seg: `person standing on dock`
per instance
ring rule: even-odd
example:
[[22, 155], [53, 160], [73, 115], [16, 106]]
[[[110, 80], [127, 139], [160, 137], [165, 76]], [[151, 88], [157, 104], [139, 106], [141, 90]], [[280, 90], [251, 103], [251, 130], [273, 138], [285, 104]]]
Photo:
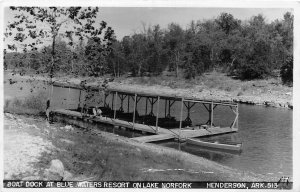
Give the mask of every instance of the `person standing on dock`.
[[101, 117], [102, 115], [102, 110], [99, 108], [101, 107], [97, 107], [97, 106], [93, 108], [93, 113], [94, 117], [97, 116]]
[[102, 111], [99, 106], [98, 108], [97, 106], [97, 115], [101, 117], [102, 117]]

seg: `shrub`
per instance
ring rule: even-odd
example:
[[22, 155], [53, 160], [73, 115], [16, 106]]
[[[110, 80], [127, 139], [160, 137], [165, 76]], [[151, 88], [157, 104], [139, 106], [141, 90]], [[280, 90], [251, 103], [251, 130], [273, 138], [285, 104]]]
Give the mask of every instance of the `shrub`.
[[238, 75], [240, 79], [244, 80], [261, 79], [269, 75], [273, 69], [272, 60], [272, 55], [271, 53], [272, 49], [269, 43], [266, 39], [262, 38], [259, 38], [245, 46], [244, 50], [248, 51], [244, 51], [232, 67], [231, 71], [233, 74], [234, 70], [237, 75]]
[[292, 56], [288, 56], [285, 62], [281, 68], [280, 74], [281, 76], [282, 82], [285, 84], [291, 85], [293, 82], [293, 56], [291, 55]]
[[245, 65], [239, 71], [239, 75], [241, 79], [246, 80], [257, 79], [261, 79], [265, 77], [269, 72], [267, 65], [254, 63], [249, 63], [251, 64]]

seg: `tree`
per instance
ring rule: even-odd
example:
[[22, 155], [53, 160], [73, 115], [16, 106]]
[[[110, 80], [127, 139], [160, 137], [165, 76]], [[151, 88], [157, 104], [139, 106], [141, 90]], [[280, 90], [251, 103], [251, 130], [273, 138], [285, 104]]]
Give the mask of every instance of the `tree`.
[[104, 75], [108, 70], [107, 67], [108, 67], [106, 58], [108, 55], [110, 51], [108, 50], [106, 46], [105, 46], [97, 39], [90, 39], [87, 44], [85, 51], [86, 61], [87, 65], [83, 66], [85, 67], [85, 70], [89, 76], [93, 76], [96, 77]]
[[263, 78], [271, 74], [271, 73], [274, 68], [272, 54], [272, 42], [269, 31], [269, 26], [267, 25], [263, 16], [259, 14], [259, 15], [252, 17], [247, 24], [244, 25], [240, 35], [243, 38], [239, 40], [238, 47], [240, 48], [234, 52], [237, 57], [236, 65], [232, 66], [236, 71], [241, 79], [248, 79]]
[[164, 48], [164, 34], [159, 25], [156, 25], [151, 28], [151, 27], [148, 28], [147, 37], [147, 65], [146, 70], [152, 74], [158, 75], [159, 74], [165, 69], [168, 62], [167, 57], [167, 49]]
[[132, 71], [134, 75], [142, 76], [142, 72], [146, 70], [145, 69], [147, 58], [146, 52], [147, 48], [147, 42], [145, 34], [134, 34], [132, 37], [132, 50], [131, 55], [132, 67]]
[[125, 69], [124, 67], [125, 59], [124, 51], [121, 43], [116, 40], [115, 40], [112, 45], [112, 49], [109, 55], [108, 60], [108, 62], [112, 65], [109, 65], [110, 73], [111, 73], [115, 76], [113, 77], [120, 77], [121, 74], [124, 73]]
[[205, 45], [210, 51], [210, 68], [213, 68], [219, 64], [219, 60], [223, 45], [225, 44], [223, 43], [227, 38], [227, 37], [224, 31], [219, 28], [215, 20], [209, 20], [202, 22], [198, 22], [197, 25], [199, 29], [197, 33], [197, 41], [200, 41], [202, 45]]
[[293, 83], [293, 56], [291, 55], [289, 55], [286, 60], [286, 61], [281, 68], [281, 71], [280, 72], [281, 78], [284, 84], [292, 85]]
[[293, 55], [293, 15], [289, 12], [288, 12], [284, 14], [283, 20], [277, 20], [271, 23], [270, 30], [271, 35], [272, 33], [272, 38], [274, 42], [273, 45], [274, 59], [276, 64], [276, 68], [280, 68], [286, 61], [287, 57], [289, 57], [292, 53]]
[[234, 18], [233, 15], [226, 13], [221, 13], [221, 15], [214, 21], [217, 23], [221, 30], [223, 30], [227, 35], [234, 30], [240, 27], [241, 21]]
[[211, 62], [210, 55], [211, 55], [209, 47], [206, 45], [201, 43], [201, 41], [197, 41], [197, 38], [193, 38], [188, 40], [187, 39], [188, 43], [185, 50], [184, 59], [185, 63], [184, 67], [185, 71], [185, 78], [189, 79], [194, 78], [195, 78], [196, 75], [200, 75], [211, 67]]
[[[9, 32], [6, 32], [6, 37], [10, 36], [14, 34], [14, 42], [20, 42], [24, 48], [22, 49], [26, 52], [29, 47], [32, 50], [37, 50], [40, 46], [42, 44], [49, 40], [50, 40], [52, 49], [51, 50], [51, 61], [47, 71], [46, 71], [49, 75], [51, 83], [55, 69], [59, 68], [56, 61], [57, 57], [56, 47], [57, 37], [61, 35], [64, 38], [68, 40], [68, 45], [73, 46], [76, 39], [82, 40], [85, 38], [101, 41], [105, 44], [109, 44], [111, 35], [113, 34], [113, 30], [108, 27], [103, 37], [103, 32], [106, 28], [106, 24], [103, 20], [100, 24], [96, 25], [96, 18], [99, 11], [98, 7], [93, 8], [89, 7], [84, 8], [80, 7], [67, 7], [69, 8], [61, 7], [10, 7], [11, 10], [18, 11], [13, 22], [8, 25]], [[9, 49], [14, 49], [17, 47], [13, 45], [8, 45]], [[30, 41], [26, 41], [26, 39], [30, 39]]]
[[4, 70], [7, 70], [8, 65], [5, 57], [7, 53], [6, 49], [4, 49], [3, 52], [4, 68]]
[[178, 77], [179, 72], [179, 68], [182, 64], [183, 62], [184, 54], [183, 54], [185, 46], [184, 39], [184, 31], [178, 24], [172, 23], [168, 26], [168, 31], [166, 34], [166, 42], [168, 46], [170, 58], [172, 59], [172, 66], [169, 67], [174, 68], [175, 68], [176, 73], [176, 77]]

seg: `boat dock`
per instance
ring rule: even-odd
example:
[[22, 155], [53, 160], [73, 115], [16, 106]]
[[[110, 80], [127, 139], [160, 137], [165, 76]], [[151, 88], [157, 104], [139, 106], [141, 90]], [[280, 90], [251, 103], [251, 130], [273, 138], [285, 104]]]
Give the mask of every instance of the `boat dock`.
[[[188, 98], [166, 95], [158, 95], [151, 93], [146, 93], [126, 92], [122, 90], [100, 90], [95, 88], [91, 91], [102, 91], [103, 95], [102, 99], [102, 106], [97, 108], [102, 110], [102, 114], [93, 114], [94, 106], [87, 106], [81, 95], [84, 90], [80, 90], [79, 99], [79, 103], [77, 109], [51, 109], [51, 117], [57, 120], [62, 120], [83, 127], [100, 124], [111, 124], [113, 129], [119, 129], [123, 128], [150, 134], [152, 135], [131, 138], [134, 140], [140, 142], [152, 142], [168, 140], [172, 139], [185, 140], [192, 138], [209, 136], [238, 132], [238, 104], [233, 102], [228, 102], [201, 100], [193, 98]], [[235, 115], [235, 117], [230, 127], [220, 127], [214, 125], [214, 111], [217, 106], [229, 107]], [[191, 110], [196, 104], [200, 105], [206, 109], [208, 113], [208, 119], [205, 123], [197, 125], [193, 124], [190, 114]], [[180, 102], [180, 119], [176, 119], [171, 113], [171, 108], [175, 102]], [[138, 114], [137, 107], [141, 98], [144, 98], [146, 102], [143, 104], [145, 108], [144, 115]], [[160, 103], [164, 101], [164, 115], [162, 116], [160, 112]], [[106, 102], [109, 95], [111, 96], [111, 103]], [[186, 110], [186, 118], [183, 117], [183, 111]], [[125, 104], [126, 99], [127, 111]], [[90, 124], [83, 124], [87, 122]]]

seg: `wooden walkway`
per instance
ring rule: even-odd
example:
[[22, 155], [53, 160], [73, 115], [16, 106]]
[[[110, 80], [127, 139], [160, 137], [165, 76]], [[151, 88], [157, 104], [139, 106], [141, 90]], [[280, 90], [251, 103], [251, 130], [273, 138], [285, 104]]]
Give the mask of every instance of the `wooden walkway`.
[[57, 109], [52, 111], [52, 115], [65, 115], [71, 118], [79, 118], [79, 121], [85, 120], [85, 121], [105, 123], [105, 124], [109, 124], [120, 127], [125, 127], [129, 129], [142, 131], [145, 132], [155, 134], [155, 135], [146, 136], [133, 138], [131, 139], [141, 142], [150, 142], [166, 140], [174, 138], [179, 138], [183, 139], [199, 137], [216, 135], [235, 132], [237, 131], [237, 129], [228, 127], [221, 128], [219, 127], [213, 127], [206, 129], [195, 127], [191, 127], [187, 129], [183, 128], [181, 130], [178, 128], [173, 129], [169, 129], [158, 127], [152, 126], [141, 124], [136, 123], [134, 124], [131, 122], [115, 119], [103, 117], [83, 117], [80, 112], [62, 109]]
[[159, 135], [154, 135], [148, 136], [138, 137], [132, 138], [133, 140], [141, 142], [150, 142], [159, 141], [171, 139], [175, 138], [175, 135], [169, 134], [157, 134]]

